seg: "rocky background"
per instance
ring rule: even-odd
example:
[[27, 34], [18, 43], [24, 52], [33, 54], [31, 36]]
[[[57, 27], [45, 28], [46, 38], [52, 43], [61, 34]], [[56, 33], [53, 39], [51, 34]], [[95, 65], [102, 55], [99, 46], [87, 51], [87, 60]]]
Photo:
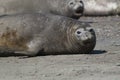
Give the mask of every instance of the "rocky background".
[[24, 58], [12, 56], [8, 57], [0, 57], [0, 80], [120, 80], [120, 16], [107, 16], [103, 17], [84, 17], [80, 18], [80, 21], [89, 22], [91, 26], [95, 29], [97, 37], [97, 42], [96, 46], [94, 50], [91, 54], [80, 54], [58, 55], [54, 55], [40, 56], [28, 58]]

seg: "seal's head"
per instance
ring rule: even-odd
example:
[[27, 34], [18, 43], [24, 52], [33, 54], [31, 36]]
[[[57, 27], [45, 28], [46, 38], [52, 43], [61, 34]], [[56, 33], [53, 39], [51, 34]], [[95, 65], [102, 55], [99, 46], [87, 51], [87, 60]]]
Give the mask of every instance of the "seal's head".
[[69, 15], [70, 13], [72, 17], [77, 19], [81, 16], [82, 16], [84, 9], [84, 4], [82, 0], [69, 0], [68, 5]]
[[85, 46], [90, 44], [94, 42], [94, 39], [95, 35], [93, 34], [95, 34], [93, 29], [91, 28], [80, 28], [76, 29], [76, 30], [74, 34], [76, 38], [76, 40], [78, 40], [79, 41], [81, 45]]
[[94, 48], [96, 44], [96, 36], [93, 28], [88, 25], [89, 24], [83, 23], [78, 24], [80, 25], [75, 25], [72, 27], [71, 28], [69, 31], [70, 31], [69, 36], [70, 34], [69, 39], [69, 41], [72, 46], [73, 46], [71, 50], [76, 53], [76, 52], [79, 53], [87, 53], [91, 52]]

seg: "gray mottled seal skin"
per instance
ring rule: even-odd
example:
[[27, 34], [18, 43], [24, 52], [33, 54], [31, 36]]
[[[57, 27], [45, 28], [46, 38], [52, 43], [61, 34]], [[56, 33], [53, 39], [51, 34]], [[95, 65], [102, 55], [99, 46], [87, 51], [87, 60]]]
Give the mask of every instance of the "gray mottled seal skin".
[[53, 54], [72, 53], [88, 53], [92, 51], [95, 46], [96, 42], [95, 32], [94, 31], [90, 26], [89, 24], [82, 22], [69, 18], [60, 16], [39, 14], [35, 13], [37, 14], [27, 14], [6, 16], [0, 18], [0, 52], [6, 52], [7, 54], [7, 51], [10, 52], [17, 54], [25, 55], [30, 56], [34, 56], [39, 53], [42, 54]]
[[76, 19], [80, 17], [82, 15], [84, 7], [84, 5], [82, 1], [83, 0], [0, 0], [0, 15], [7, 15], [19, 13], [26, 13], [37, 12], [50, 13], [54, 14], [61, 15], [69, 17], [76, 18]]

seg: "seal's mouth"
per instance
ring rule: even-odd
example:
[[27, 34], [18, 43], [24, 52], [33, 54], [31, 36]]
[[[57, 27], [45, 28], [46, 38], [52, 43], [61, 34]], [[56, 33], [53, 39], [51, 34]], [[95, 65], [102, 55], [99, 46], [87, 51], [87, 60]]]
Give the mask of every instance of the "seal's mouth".
[[86, 40], [88, 41], [83, 41], [83, 45], [86, 45], [84, 46], [89, 45], [94, 43], [94, 42], [90, 40]]
[[82, 16], [83, 12], [83, 8], [81, 7], [79, 8], [74, 11], [74, 15], [77, 16]]
[[81, 9], [77, 9], [75, 12], [78, 14], [83, 13], [83, 10]]
[[80, 40], [82, 40], [82, 44], [84, 45], [88, 45], [92, 43], [94, 43], [94, 41], [93, 37], [87, 36], [86, 37], [82, 37], [84, 38]]
[[92, 42], [90, 41], [85, 41], [82, 43], [86, 44], [90, 44]]

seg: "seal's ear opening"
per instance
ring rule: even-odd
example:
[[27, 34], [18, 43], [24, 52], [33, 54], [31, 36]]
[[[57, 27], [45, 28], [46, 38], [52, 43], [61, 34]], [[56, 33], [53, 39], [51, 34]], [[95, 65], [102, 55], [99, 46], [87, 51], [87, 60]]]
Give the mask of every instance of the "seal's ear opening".
[[95, 30], [91, 29], [88, 31], [92, 32]]

